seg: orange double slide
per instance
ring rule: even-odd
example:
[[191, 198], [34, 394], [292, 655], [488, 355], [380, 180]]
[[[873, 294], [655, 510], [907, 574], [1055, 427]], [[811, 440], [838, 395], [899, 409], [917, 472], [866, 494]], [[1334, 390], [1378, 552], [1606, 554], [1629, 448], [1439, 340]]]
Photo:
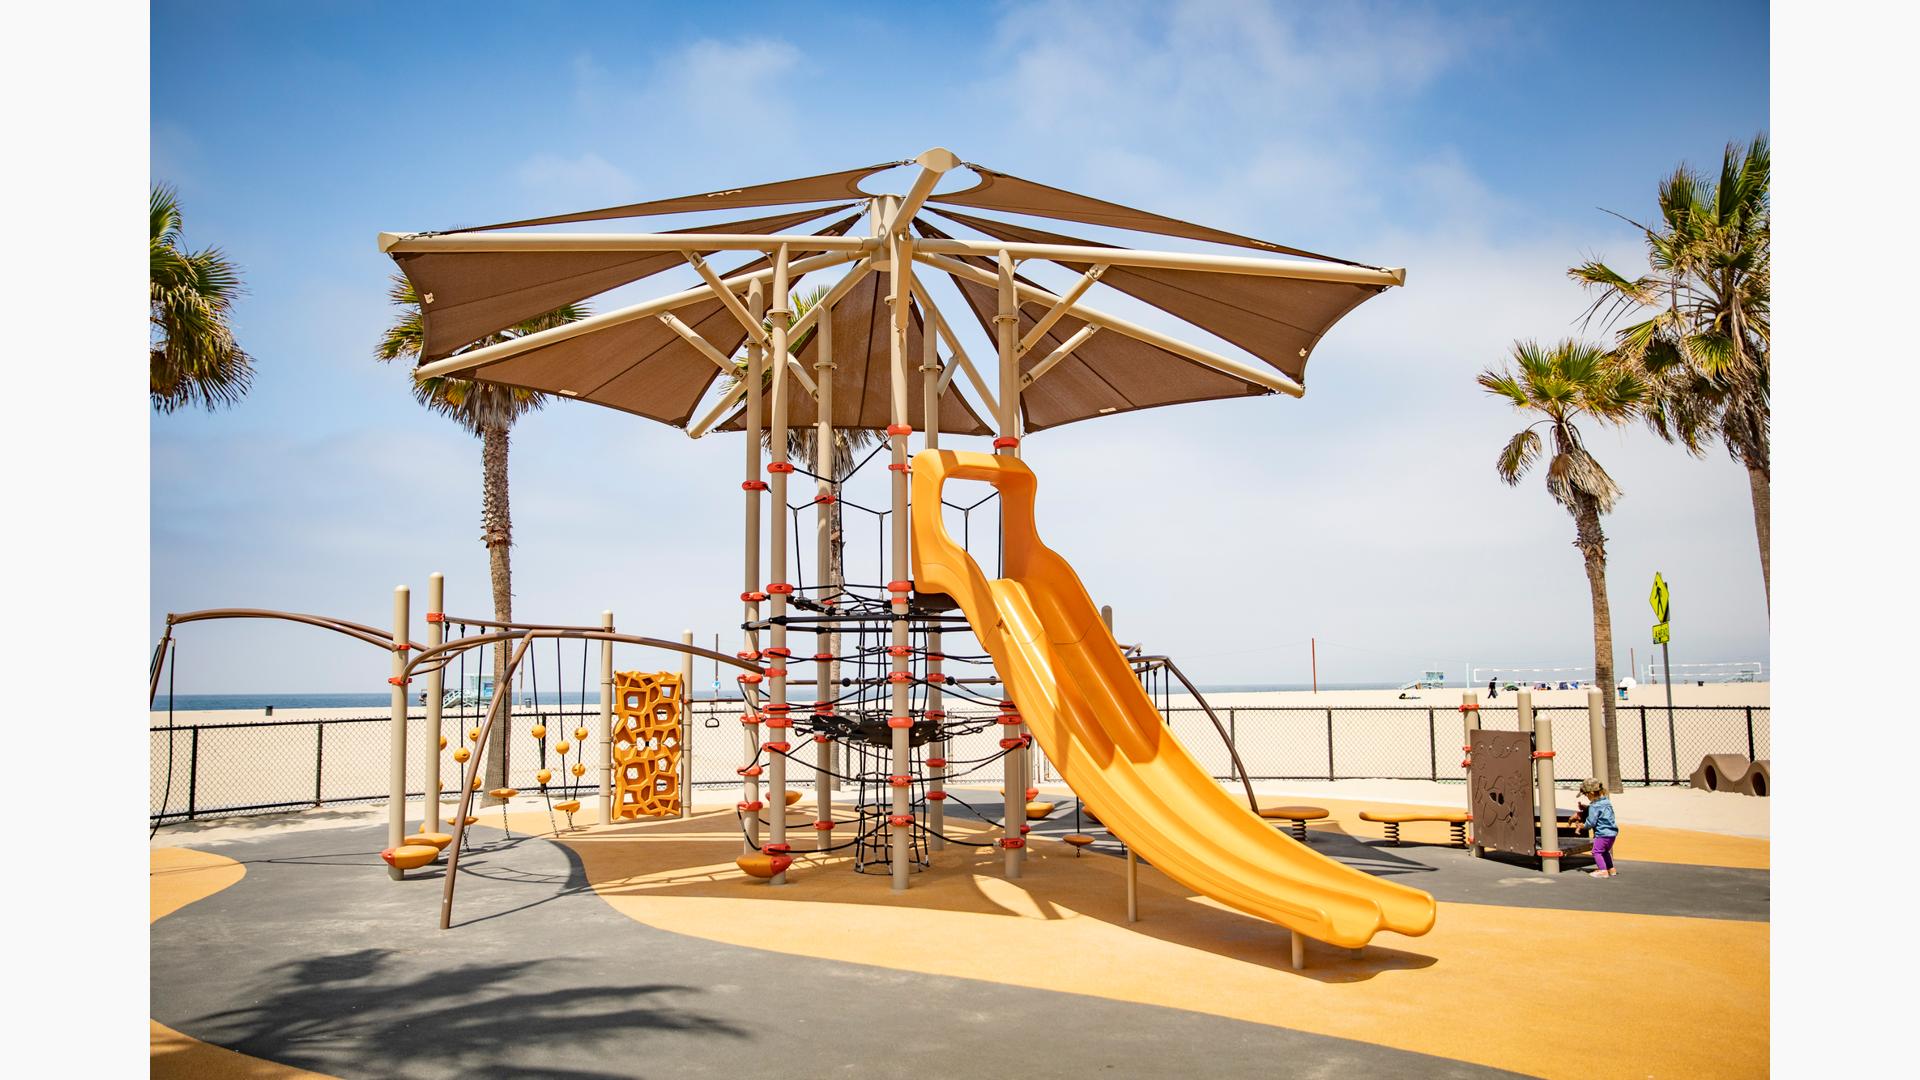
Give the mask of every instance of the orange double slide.
[[[1167, 876], [1198, 893], [1316, 940], [1350, 948], [1365, 945], [1379, 930], [1421, 935], [1433, 926], [1436, 905], [1429, 894], [1365, 874], [1314, 852], [1275, 830], [1224, 790], [1172, 736], [1069, 563], [1039, 541], [1034, 524], [1035, 476], [1017, 457], [930, 449], [912, 461], [912, 553], [915, 590], [952, 595], [992, 659], [1013, 703], [1058, 773], [1108, 828]], [[950, 479], [985, 481], [1000, 490], [1005, 578], [989, 579], [947, 533], [940, 511], [943, 485]]]

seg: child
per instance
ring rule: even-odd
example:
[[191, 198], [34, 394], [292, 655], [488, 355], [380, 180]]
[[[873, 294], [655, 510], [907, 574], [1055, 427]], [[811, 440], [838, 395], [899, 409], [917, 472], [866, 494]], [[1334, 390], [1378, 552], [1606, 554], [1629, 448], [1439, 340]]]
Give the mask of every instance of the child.
[[1617, 862], [1611, 855], [1619, 830], [1614, 810], [1602, 781], [1590, 778], [1582, 783], [1579, 793], [1588, 800], [1581, 815], [1587, 829], [1593, 836], [1592, 853], [1596, 863], [1591, 875], [1597, 877], [1612, 877], [1617, 875]]

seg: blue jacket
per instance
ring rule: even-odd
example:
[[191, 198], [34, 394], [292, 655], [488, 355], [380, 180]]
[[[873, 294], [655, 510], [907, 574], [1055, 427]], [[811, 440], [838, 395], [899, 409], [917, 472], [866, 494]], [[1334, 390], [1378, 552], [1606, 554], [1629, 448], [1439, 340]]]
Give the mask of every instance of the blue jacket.
[[1594, 836], [1616, 837], [1619, 832], [1614, 810], [1609, 798], [1603, 794], [1590, 803], [1587, 808], [1585, 818], [1587, 825]]

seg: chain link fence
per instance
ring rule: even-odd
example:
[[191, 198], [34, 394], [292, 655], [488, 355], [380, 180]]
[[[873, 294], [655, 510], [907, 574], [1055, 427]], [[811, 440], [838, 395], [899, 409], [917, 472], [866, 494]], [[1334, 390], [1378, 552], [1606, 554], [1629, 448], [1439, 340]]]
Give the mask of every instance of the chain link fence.
[[[384, 715], [198, 723], [150, 728], [150, 820], [156, 824], [198, 818], [383, 801], [387, 797], [390, 716]], [[1459, 711], [1449, 707], [1234, 707], [1215, 708], [1252, 780], [1388, 779], [1462, 781], [1463, 728]], [[1616, 711], [1622, 780], [1636, 785], [1681, 784], [1708, 753], [1738, 753], [1756, 760], [1770, 757], [1769, 706], [1620, 706]], [[600, 773], [592, 764], [577, 781], [568, 768], [582, 757], [577, 749], [561, 763], [551, 746], [581, 726], [591, 730], [588, 747], [597, 746], [598, 705], [515, 711], [510, 728], [508, 785], [524, 792], [538, 791], [536, 771], [552, 768], [554, 797], [594, 797]], [[736, 785], [746, 749], [740, 702], [695, 701], [688, 718], [691, 779], [695, 788]], [[1571, 785], [1594, 773], [1587, 710], [1580, 705], [1535, 707], [1536, 721], [1552, 726], [1557, 778]], [[1214, 777], [1233, 778], [1231, 755], [1202, 708], [1174, 706], [1164, 711], [1173, 734]], [[1000, 785], [999, 728], [993, 725], [953, 740], [948, 752], [956, 785]], [[406, 790], [417, 799], [426, 788], [426, 765], [418, 751], [423, 712], [411, 716]], [[811, 783], [812, 745], [796, 738], [790, 778], [798, 787]], [[1516, 710], [1482, 705], [1478, 715], [1483, 728], [1517, 729]], [[441, 721], [449, 748], [468, 743], [458, 716]], [[457, 791], [460, 768], [442, 751], [442, 786]], [[550, 727], [546, 760], [526, 731], [536, 721]], [[955, 719], [991, 718], [993, 711], [948, 709]], [[1035, 756], [1039, 779], [1060, 779], [1043, 756]], [[850, 774], [845, 751], [836, 748], [834, 771]]]

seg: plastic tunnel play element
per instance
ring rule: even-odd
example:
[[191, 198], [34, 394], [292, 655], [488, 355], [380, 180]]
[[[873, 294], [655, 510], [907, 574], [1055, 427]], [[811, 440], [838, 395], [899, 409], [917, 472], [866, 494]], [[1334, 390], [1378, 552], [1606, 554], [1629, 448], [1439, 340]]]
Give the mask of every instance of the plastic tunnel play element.
[[[1034, 525], [1035, 476], [1018, 458], [931, 449], [912, 461], [912, 556], [916, 591], [951, 595], [968, 618], [1027, 725], [1064, 780], [1106, 826], [1169, 878], [1210, 898], [1313, 939], [1348, 948], [1364, 946], [1381, 929], [1417, 936], [1432, 928], [1436, 905], [1429, 894], [1354, 870], [1282, 835], [1227, 793], [1173, 736], [1137, 679], [1071, 565], [1039, 541]], [[997, 487], [1002, 497], [1004, 578], [990, 580], [946, 532], [940, 510], [943, 484], [950, 479], [979, 480]]]

